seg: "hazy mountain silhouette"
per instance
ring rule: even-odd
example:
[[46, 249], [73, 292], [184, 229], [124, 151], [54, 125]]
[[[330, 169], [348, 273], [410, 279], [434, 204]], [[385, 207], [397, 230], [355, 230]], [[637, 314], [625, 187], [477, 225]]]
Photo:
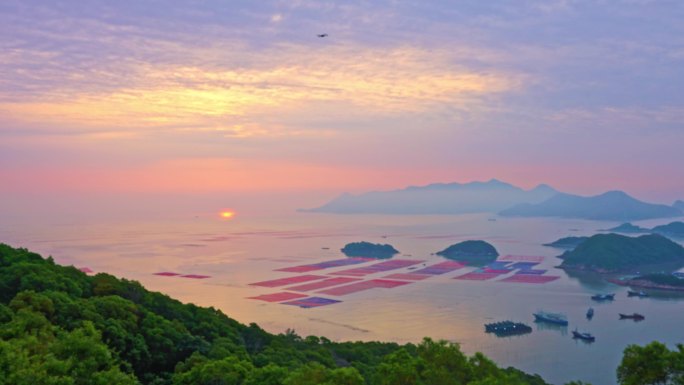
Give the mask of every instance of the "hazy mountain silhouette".
[[632, 224], [630, 223], [624, 223], [622, 224], [617, 226], [609, 229], [602, 230], [602, 231], [618, 233], [625, 233], [629, 234], [634, 233], [645, 233], [649, 232], [649, 229], [640, 227]]
[[577, 218], [583, 219], [625, 221], [658, 218], [677, 217], [683, 215], [682, 211], [674, 207], [660, 204], [653, 204], [640, 201], [621, 191], [610, 191], [599, 195], [589, 197], [567, 194], [558, 194], [540, 203], [534, 204], [527, 203], [518, 205], [500, 212], [501, 216], [550, 217]]
[[358, 195], [354, 195], [345, 193], [320, 207], [302, 211], [317, 212], [342, 213], [350, 214], [357, 213], [396, 214], [452, 214], [486, 212], [496, 212], [520, 203], [539, 203], [559, 192], [547, 185], [540, 185], [531, 190], [525, 190], [507, 183], [493, 179], [486, 182], [435, 184], [423, 186], [413, 186], [399, 190], [370, 192]]
[[674, 222], [664, 225], [656, 226], [650, 230], [650, 232], [659, 234], [667, 237], [684, 238], [684, 222]]

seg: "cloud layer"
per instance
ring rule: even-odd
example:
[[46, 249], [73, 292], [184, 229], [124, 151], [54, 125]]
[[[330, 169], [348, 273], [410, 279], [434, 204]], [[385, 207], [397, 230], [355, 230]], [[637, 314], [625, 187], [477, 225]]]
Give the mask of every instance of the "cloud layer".
[[[611, 187], [626, 187], [668, 199], [684, 193], [683, 179], [684, 154], [676, 143], [684, 143], [684, 77], [680, 76], [684, 63], [684, 5], [677, 1], [496, 1], [422, 2], [217, 1], [65, 1], [9, 0], [0, 4], [0, 148], [0, 174], [15, 181], [13, 189], [120, 189], [144, 183], [144, 190], [176, 191], [186, 189], [181, 176], [150, 183], [145, 174], [204, 175], [193, 182], [201, 190], [329, 188], [344, 189], [384, 188], [433, 181], [500, 178], [526, 184], [545, 182], [589, 192]], [[83, 176], [77, 184], [68, 176], [98, 174], [116, 175], [107, 182]], [[272, 173], [287, 175], [274, 183], [261, 183]], [[638, 187], [658, 183], [661, 189]], [[669, 177], [655, 177], [655, 168]], [[580, 176], [565, 179], [560, 174]]]

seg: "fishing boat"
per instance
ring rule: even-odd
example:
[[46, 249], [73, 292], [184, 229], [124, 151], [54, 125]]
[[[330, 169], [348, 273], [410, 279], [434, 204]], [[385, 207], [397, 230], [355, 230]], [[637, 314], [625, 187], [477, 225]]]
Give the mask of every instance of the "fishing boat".
[[648, 297], [649, 295], [643, 291], [637, 291], [629, 290], [628, 292], [628, 296], [631, 297], [639, 297], [643, 298], [644, 297]]
[[595, 341], [595, 337], [591, 334], [587, 332], [580, 332], [576, 329], [572, 332], [573, 334], [573, 338], [577, 339], [581, 339], [583, 340], [592, 342]]
[[593, 308], [589, 308], [587, 311], [586, 316], [587, 319], [592, 319], [594, 315], [594, 310]]
[[559, 325], [568, 325], [567, 317], [563, 314], [559, 313], [553, 313], [541, 311], [537, 311], [539, 312], [533, 313], [536, 322], [544, 322], [551, 323]]
[[625, 314], [619, 313], [620, 320], [621, 319], [631, 319], [635, 321], [640, 321], [645, 319], [646, 318], [642, 315], [638, 313], [629, 314]]
[[611, 294], [596, 294], [592, 296], [591, 297], [592, 300], [599, 301], [603, 301], [610, 300], [610, 301], [614, 300], [614, 298], [615, 294], [613, 293]]
[[525, 324], [507, 320], [503, 321], [485, 324], [485, 333], [492, 333], [499, 337], [531, 333], [533, 328]]

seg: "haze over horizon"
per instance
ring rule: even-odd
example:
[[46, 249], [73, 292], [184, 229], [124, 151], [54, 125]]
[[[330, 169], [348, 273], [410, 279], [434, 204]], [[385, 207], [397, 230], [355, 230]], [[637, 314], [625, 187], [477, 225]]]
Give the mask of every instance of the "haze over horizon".
[[120, 195], [287, 194], [308, 191], [322, 201], [343, 192], [396, 189], [411, 185], [498, 179], [529, 189], [542, 182], [562, 191], [589, 195], [619, 188], [641, 199], [667, 203], [684, 198], [684, 129], [684, 77], [680, 76], [684, 63], [684, 4], [676, 1], [624, 1], [420, 2], [335, 2], [293, 1], [236, 2], [175, 0], [140, 2], [8, 0], [0, 4], [0, 47], [4, 53], [0, 63], [0, 199], [34, 193], [57, 196]]

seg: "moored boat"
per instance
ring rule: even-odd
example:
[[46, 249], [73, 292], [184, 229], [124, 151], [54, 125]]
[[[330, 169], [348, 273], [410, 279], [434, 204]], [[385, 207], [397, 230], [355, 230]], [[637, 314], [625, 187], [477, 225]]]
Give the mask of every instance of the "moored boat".
[[541, 311], [537, 311], [539, 312], [533, 313], [536, 322], [544, 322], [551, 323], [559, 325], [568, 325], [567, 317], [563, 314], [559, 313], [554, 313]]
[[643, 298], [644, 297], [648, 297], [649, 295], [643, 291], [637, 291], [629, 290], [628, 292], [628, 296], [631, 297], [639, 297]]
[[611, 294], [596, 294], [592, 296], [591, 295], [591, 299], [597, 301], [601, 301], [610, 300], [610, 301], [614, 300], [614, 298], [615, 294], [613, 293]]
[[636, 321], [640, 321], [645, 319], [645, 316], [642, 315], [638, 313], [629, 314], [625, 314], [619, 313], [620, 320], [621, 319], [632, 319]]
[[594, 315], [594, 310], [593, 308], [589, 308], [586, 314], [586, 318], [588, 319], [592, 319]]
[[591, 334], [587, 332], [580, 332], [576, 329], [572, 332], [573, 334], [573, 338], [577, 339], [581, 339], [587, 341], [591, 341], [591, 342], [595, 341], [595, 337]]

